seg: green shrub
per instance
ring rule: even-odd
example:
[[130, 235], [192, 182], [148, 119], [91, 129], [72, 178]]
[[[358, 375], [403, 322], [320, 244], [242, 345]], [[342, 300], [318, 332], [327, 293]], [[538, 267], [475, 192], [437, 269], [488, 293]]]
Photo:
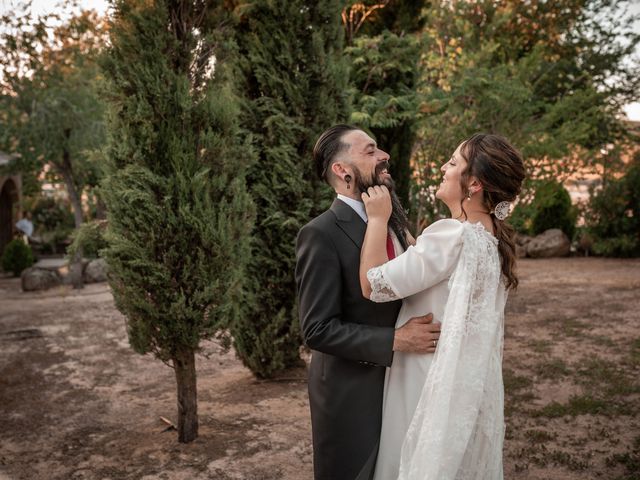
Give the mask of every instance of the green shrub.
[[19, 239], [16, 239], [7, 244], [2, 255], [2, 267], [4, 271], [11, 271], [16, 277], [20, 275], [23, 270], [31, 266], [34, 262], [33, 254], [29, 246]]
[[105, 230], [107, 225], [106, 220], [96, 220], [91, 222], [85, 223], [73, 232], [72, 241], [67, 250], [67, 255], [71, 258], [73, 258], [77, 249], [81, 247], [83, 257], [90, 258], [98, 258], [100, 255], [100, 251], [108, 246], [104, 236]]
[[638, 189], [640, 185], [640, 154], [637, 154], [634, 160], [623, 177], [618, 179], [611, 179], [606, 182], [602, 189], [596, 192], [592, 190], [590, 203], [585, 213], [585, 219], [587, 226], [587, 230], [593, 240], [593, 252], [598, 255], [621, 257], [640, 256], [640, 193]]
[[65, 228], [70, 230], [74, 228], [74, 218], [70, 208], [65, 202], [56, 199], [52, 197], [38, 197], [31, 208], [34, 225], [37, 229], [51, 231], [56, 229]]
[[566, 189], [559, 183], [555, 181], [550, 181], [540, 185], [536, 191], [535, 197], [531, 206], [533, 213], [531, 228], [531, 233], [537, 235], [549, 229], [557, 228], [562, 230], [571, 240], [574, 236], [577, 217], [577, 212], [572, 204], [570, 196]]
[[532, 231], [532, 221], [534, 214], [534, 208], [533, 204], [518, 203], [513, 210], [511, 214], [508, 218], [508, 221], [517, 232], [522, 234], [531, 235]]
[[37, 197], [32, 206], [27, 206], [27, 210], [31, 211], [34, 228], [34, 237], [38, 238], [40, 243], [39, 247], [43, 253], [58, 253], [60, 250], [60, 245], [67, 242], [75, 226], [74, 222], [74, 218], [70, 208], [67, 203], [51, 197]]

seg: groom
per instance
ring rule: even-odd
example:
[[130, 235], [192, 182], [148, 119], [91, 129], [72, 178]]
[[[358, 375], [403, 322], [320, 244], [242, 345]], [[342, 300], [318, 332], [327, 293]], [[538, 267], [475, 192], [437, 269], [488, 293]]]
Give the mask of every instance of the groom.
[[[400, 329], [393, 328], [401, 305], [400, 301], [378, 304], [363, 298], [359, 278], [360, 251], [365, 234], [367, 217], [360, 195], [370, 186], [384, 184], [393, 190], [393, 182], [389, 173], [389, 155], [378, 148], [374, 140], [362, 130], [349, 125], [336, 125], [324, 132], [315, 145], [313, 155], [317, 174], [335, 190], [337, 197], [329, 209], [300, 229], [296, 247], [297, 264], [295, 273], [298, 287], [300, 318], [304, 342], [313, 350], [308, 379], [314, 453], [314, 476], [316, 480], [369, 480], [373, 474], [380, 435], [385, 368], [391, 365], [394, 351], [432, 353], [441, 325], [431, 322], [431, 315], [412, 319]], [[404, 210], [393, 191], [393, 209], [387, 246], [388, 256], [392, 258], [407, 248], [406, 232], [408, 223]]]

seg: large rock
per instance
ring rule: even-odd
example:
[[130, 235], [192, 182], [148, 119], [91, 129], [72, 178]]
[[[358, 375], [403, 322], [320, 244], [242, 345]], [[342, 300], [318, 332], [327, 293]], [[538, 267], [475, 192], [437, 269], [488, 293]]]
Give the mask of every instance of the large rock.
[[24, 270], [21, 275], [21, 285], [23, 291], [30, 291], [43, 290], [60, 285], [61, 281], [60, 276], [54, 271], [35, 267], [31, 267]]
[[516, 233], [514, 237], [515, 244], [525, 247], [534, 237], [520, 233]]
[[517, 258], [523, 258], [527, 256], [526, 247], [531, 241], [534, 237], [519, 233], [516, 233], [514, 238], [515, 244], [515, 251]]
[[89, 262], [84, 271], [84, 282], [89, 283], [103, 282], [107, 280], [107, 276], [108, 268], [106, 261], [103, 259], [97, 259]]
[[524, 258], [527, 256], [526, 247], [520, 245], [516, 243], [515, 248], [515, 253], [517, 258]]
[[535, 237], [526, 244], [526, 252], [529, 257], [536, 258], [563, 257], [569, 255], [571, 244], [567, 236], [559, 229], [550, 229]]

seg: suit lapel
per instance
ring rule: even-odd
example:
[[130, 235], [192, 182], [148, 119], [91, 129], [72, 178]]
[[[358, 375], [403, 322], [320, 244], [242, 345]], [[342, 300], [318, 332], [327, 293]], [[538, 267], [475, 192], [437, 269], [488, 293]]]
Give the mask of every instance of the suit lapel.
[[361, 250], [366, 230], [366, 224], [362, 219], [349, 205], [338, 199], [335, 199], [331, 207], [331, 209], [336, 217], [336, 223], [340, 229], [344, 232], [359, 249]]

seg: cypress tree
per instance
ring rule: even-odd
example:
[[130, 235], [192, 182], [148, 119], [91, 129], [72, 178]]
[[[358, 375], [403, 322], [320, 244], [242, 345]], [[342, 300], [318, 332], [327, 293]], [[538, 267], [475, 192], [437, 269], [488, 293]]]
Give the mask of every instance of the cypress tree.
[[294, 248], [297, 232], [309, 219], [328, 207], [331, 197], [329, 189], [318, 181], [312, 167], [312, 149], [316, 138], [329, 126], [348, 117], [348, 101], [346, 90], [347, 71], [342, 58], [342, 29], [340, 23], [341, 2], [333, 0], [257, 0], [239, 12], [236, 37], [240, 53], [238, 63], [244, 74], [242, 89], [246, 105], [244, 124], [253, 134], [259, 151], [257, 161], [250, 170], [247, 180], [258, 210], [249, 269], [255, 301], [232, 327], [234, 344], [241, 360], [259, 377], [269, 377], [284, 369], [299, 364], [300, 333], [295, 302], [296, 295], [294, 278], [295, 256]]
[[109, 107], [109, 172], [102, 186], [108, 213], [107, 247], [104, 253], [110, 268], [110, 282], [117, 308], [125, 315], [130, 344], [141, 355], [150, 352], [175, 369], [178, 407], [178, 437], [180, 442], [189, 442], [196, 438], [198, 430], [195, 356], [201, 340], [221, 332], [239, 312], [253, 215], [252, 202], [246, 190], [245, 173], [252, 151], [240, 142], [239, 107], [229, 83], [223, 40], [210, 26], [217, 24], [203, 2], [180, 0], [122, 0], [115, 2], [110, 46], [103, 61]]
[[397, 0], [390, 2], [357, 2], [345, 9], [344, 18], [347, 30], [352, 33], [346, 52], [352, 64], [350, 80], [354, 93], [354, 103], [352, 121], [370, 129], [378, 144], [391, 155], [390, 169], [396, 184], [397, 192], [405, 207], [409, 205], [412, 170], [410, 163], [416, 139], [416, 129], [420, 100], [418, 92], [420, 48], [420, 33], [424, 23], [422, 12], [428, 3], [424, 0]]

